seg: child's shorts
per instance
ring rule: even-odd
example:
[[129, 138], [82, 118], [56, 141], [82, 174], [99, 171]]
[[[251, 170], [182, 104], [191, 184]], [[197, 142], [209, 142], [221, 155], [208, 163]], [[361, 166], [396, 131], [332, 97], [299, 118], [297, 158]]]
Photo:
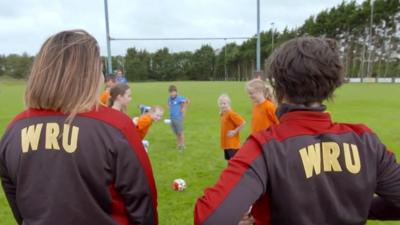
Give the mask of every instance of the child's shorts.
[[238, 149], [224, 149], [224, 155], [226, 160], [229, 160], [237, 153]]
[[183, 120], [177, 120], [171, 119], [171, 126], [173, 130], [173, 132], [177, 135], [178, 135], [182, 134], [183, 130]]

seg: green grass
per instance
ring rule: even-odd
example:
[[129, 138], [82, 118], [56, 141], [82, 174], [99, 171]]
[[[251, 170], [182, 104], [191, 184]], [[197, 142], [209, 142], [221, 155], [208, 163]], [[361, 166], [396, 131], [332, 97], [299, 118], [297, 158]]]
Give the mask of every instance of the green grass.
[[[175, 82], [181, 94], [187, 97], [191, 100], [185, 123], [185, 130], [187, 149], [182, 153], [178, 153], [175, 147], [175, 139], [168, 125], [161, 122], [154, 124], [147, 137], [150, 142], [150, 156], [158, 189], [159, 215], [161, 225], [186, 225], [193, 224], [193, 206], [196, 198], [200, 196], [205, 187], [213, 185], [217, 179], [221, 171], [226, 165], [222, 152], [219, 148], [219, 119], [216, 99], [222, 93], [228, 93], [232, 99], [234, 109], [250, 122], [251, 104], [244, 91], [244, 84], [239, 82]], [[334, 120], [342, 122], [359, 122], [368, 124], [377, 133], [385, 144], [400, 155], [400, 122], [398, 118], [400, 107], [399, 95], [400, 97], [400, 85], [379, 84], [348, 84], [338, 90], [334, 102], [328, 102], [328, 110], [332, 113]], [[4, 132], [5, 127], [15, 114], [23, 109], [23, 98], [24, 84], [20, 82], [2, 82], [0, 86], [0, 135]], [[141, 103], [150, 105], [158, 104], [166, 107], [167, 88], [170, 83], [137, 83], [131, 84], [133, 92], [133, 102], [128, 110], [131, 116], [138, 115], [136, 105]], [[15, 225], [14, 221], [3, 194], [0, 190], [0, 225]], [[176, 178], [184, 178], [189, 186], [183, 193], [171, 191], [171, 182]], [[370, 222], [369, 225], [375, 225], [379, 224], [388, 225], [400, 224], [395, 222]], [[246, 126], [241, 133], [241, 138], [245, 139], [249, 132], [249, 126]]]

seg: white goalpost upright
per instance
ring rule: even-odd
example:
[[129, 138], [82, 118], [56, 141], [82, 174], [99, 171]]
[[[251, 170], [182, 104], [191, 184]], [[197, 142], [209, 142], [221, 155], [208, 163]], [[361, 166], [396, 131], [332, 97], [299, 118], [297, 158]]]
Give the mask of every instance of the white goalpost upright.
[[112, 72], [112, 67], [111, 50], [110, 40], [111, 40], [109, 29], [109, 25], [108, 10], [108, 0], [104, 0], [105, 14], [106, 33], [107, 50], [108, 60], [107, 68], [108, 70], [108, 74], [111, 74]]

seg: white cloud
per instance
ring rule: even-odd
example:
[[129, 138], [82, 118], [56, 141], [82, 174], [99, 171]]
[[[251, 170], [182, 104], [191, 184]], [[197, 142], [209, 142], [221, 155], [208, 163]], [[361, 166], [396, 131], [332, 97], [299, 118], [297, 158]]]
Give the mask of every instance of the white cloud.
[[[245, 0], [120, 0], [109, 0], [110, 31], [112, 37], [202, 37], [253, 36], [256, 31], [256, 1]], [[0, 54], [4, 54], [28, 52], [30, 54], [36, 54], [41, 45], [48, 36], [62, 30], [80, 28], [85, 29], [96, 37], [102, 49], [102, 54], [106, 54], [105, 21], [103, 0], [54, 0], [50, 1], [26, 0], [12, 1], [0, 0]], [[295, 0], [267, 1], [263, 0], [261, 4], [261, 30], [270, 29], [270, 23], [274, 22], [277, 29], [281, 30], [286, 26], [291, 28], [301, 25], [306, 18], [323, 10], [339, 4], [342, 0]], [[164, 47], [169, 47], [172, 51], [193, 50], [204, 44], [210, 44], [214, 47], [221, 47], [225, 41], [158, 41], [150, 42], [138, 41], [134, 42], [128, 41], [112, 41], [112, 54], [125, 54], [126, 48], [134, 46], [151, 51]]]

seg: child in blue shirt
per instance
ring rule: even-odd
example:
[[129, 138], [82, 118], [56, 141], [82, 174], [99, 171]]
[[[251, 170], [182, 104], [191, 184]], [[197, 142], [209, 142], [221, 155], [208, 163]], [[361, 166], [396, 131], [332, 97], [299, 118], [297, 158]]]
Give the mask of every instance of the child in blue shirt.
[[184, 137], [183, 130], [183, 121], [185, 116], [185, 112], [189, 103], [188, 99], [182, 96], [178, 95], [176, 86], [174, 85], [170, 85], [168, 90], [170, 95], [168, 99], [168, 104], [170, 112], [171, 127], [176, 136], [177, 140], [177, 148], [182, 151], [185, 147]]

